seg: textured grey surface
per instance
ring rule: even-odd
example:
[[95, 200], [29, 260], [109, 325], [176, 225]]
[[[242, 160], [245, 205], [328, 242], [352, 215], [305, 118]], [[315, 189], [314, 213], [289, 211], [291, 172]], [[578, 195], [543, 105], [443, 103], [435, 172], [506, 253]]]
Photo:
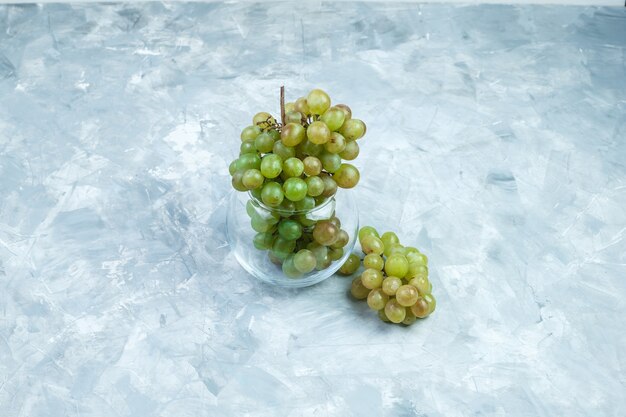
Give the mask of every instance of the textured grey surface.
[[[87, 416], [588, 416], [626, 416], [626, 329], [623, 321], [626, 314], [626, 12], [625, 8], [477, 6], [394, 4], [146, 4], [134, 5], [0, 6], [0, 417]], [[287, 291], [264, 286], [244, 273], [229, 253], [224, 234], [225, 204], [229, 190], [227, 164], [237, 149], [239, 131], [257, 110], [277, 111], [279, 84], [284, 84], [291, 99], [319, 85], [369, 123], [358, 164], [364, 175], [356, 192], [364, 223], [397, 231], [404, 242], [415, 244], [429, 255], [438, 311], [409, 329], [382, 324], [364, 305], [351, 302], [344, 294], [350, 280], [336, 277], [304, 291]]]

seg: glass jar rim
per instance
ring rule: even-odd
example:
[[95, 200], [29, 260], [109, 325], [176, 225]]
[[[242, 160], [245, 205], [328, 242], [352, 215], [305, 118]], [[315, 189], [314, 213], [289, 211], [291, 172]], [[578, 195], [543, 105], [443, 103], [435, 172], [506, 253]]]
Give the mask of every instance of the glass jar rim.
[[299, 215], [302, 214], [313, 213], [323, 209], [328, 205], [336, 198], [336, 193], [326, 199], [323, 203], [314, 207], [310, 209], [294, 210], [288, 210], [281, 207], [272, 207], [266, 204], [260, 199], [254, 196], [251, 191], [248, 191], [248, 195], [250, 199], [257, 204], [261, 208], [269, 212], [275, 212], [279, 214]]

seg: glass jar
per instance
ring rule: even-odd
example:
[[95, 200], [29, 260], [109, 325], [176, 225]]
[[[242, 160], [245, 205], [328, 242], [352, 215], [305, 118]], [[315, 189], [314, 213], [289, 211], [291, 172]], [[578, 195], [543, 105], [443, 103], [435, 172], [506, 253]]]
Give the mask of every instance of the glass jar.
[[[250, 193], [233, 192], [229, 202], [227, 222], [227, 234], [230, 247], [241, 266], [253, 276], [267, 283], [278, 286], [296, 288], [310, 286], [329, 278], [341, 267], [353, 250], [358, 232], [358, 209], [350, 192], [341, 192], [310, 209], [298, 210], [291, 207], [269, 207]], [[281, 221], [294, 220], [301, 225], [304, 233], [310, 233], [317, 223], [330, 219], [335, 222], [339, 219], [341, 229], [348, 233], [348, 240], [343, 248], [343, 252], [334, 249], [332, 255], [336, 260], [323, 258], [322, 265], [319, 260], [314, 270], [296, 277], [291, 277], [284, 273], [282, 265], [285, 252], [275, 251], [278, 232], [276, 230]], [[296, 246], [293, 253], [308, 246], [305, 237], [294, 241]]]

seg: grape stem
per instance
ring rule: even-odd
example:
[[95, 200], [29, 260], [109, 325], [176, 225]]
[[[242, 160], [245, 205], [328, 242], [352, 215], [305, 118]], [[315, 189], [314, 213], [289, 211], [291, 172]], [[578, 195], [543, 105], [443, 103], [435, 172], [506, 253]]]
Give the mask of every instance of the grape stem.
[[284, 95], [284, 86], [281, 86], [280, 89], [280, 106], [281, 118], [281, 122], [284, 127], [285, 124], [285, 114]]

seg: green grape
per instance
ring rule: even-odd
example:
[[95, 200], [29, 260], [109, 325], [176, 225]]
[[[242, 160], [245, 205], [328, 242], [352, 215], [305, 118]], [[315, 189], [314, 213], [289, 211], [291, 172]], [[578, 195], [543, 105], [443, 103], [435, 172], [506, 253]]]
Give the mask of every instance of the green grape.
[[264, 112], [258, 112], [253, 118], [253, 125], [258, 127], [264, 130], [269, 128], [271, 126], [276, 125], [276, 121], [274, 117], [272, 117], [270, 113]]
[[270, 136], [273, 140], [275, 144], [276, 141], [280, 141], [280, 132], [275, 129], [271, 129], [266, 132], [270, 135]]
[[294, 256], [295, 255], [291, 254], [287, 256], [282, 265], [282, 270], [285, 275], [290, 278], [297, 278], [301, 276], [302, 272], [298, 270], [295, 266], [294, 260]]
[[371, 254], [366, 255], [363, 261], [364, 267], [366, 268], [370, 268], [382, 271], [384, 267], [384, 262], [381, 256], [378, 255], [373, 253], [369, 253]]
[[423, 297], [419, 297], [417, 301], [410, 307], [414, 315], [419, 318], [423, 318], [429, 315], [429, 304]]
[[339, 155], [326, 152], [323, 152], [319, 157], [322, 163], [323, 169], [330, 173], [335, 173], [341, 166], [341, 158]]
[[331, 176], [325, 173], [321, 173], [319, 177], [324, 181], [324, 191], [320, 197], [325, 197], [323, 198], [332, 197], [337, 191], [337, 184]]
[[384, 309], [386, 304], [389, 300], [389, 296], [383, 292], [379, 287], [370, 291], [367, 299], [367, 303], [370, 309], [378, 311]]
[[279, 235], [275, 239], [272, 246], [272, 251], [276, 254], [291, 254], [294, 250], [296, 245], [296, 241], [292, 240], [286, 239]]
[[278, 257], [270, 250], [268, 253], [268, 257], [272, 263], [276, 264], [277, 265], [282, 265], [282, 259]]
[[257, 150], [262, 153], [267, 153], [272, 152], [274, 144], [274, 140], [269, 133], [264, 132], [257, 136], [254, 141], [254, 145]]
[[406, 314], [405, 318], [402, 322], [403, 325], [409, 326], [413, 324], [417, 319], [413, 312], [412, 312], [411, 308], [405, 308]]
[[302, 174], [304, 169], [304, 165], [302, 161], [297, 158], [293, 157], [284, 161], [283, 166], [283, 172], [289, 177], [300, 177]]
[[297, 145], [304, 140], [306, 135], [304, 127], [298, 123], [287, 123], [283, 128], [281, 134], [281, 139], [284, 145], [293, 147]]
[[409, 282], [409, 284], [417, 288], [418, 291], [421, 296], [424, 296], [431, 293], [432, 289], [432, 285], [427, 277], [423, 276], [421, 276], [416, 278], [412, 278]]
[[284, 108], [285, 106], [285, 112], [288, 113], [294, 111], [295, 111], [295, 103], [293, 102], [286, 102]]
[[247, 215], [251, 218], [260, 216], [258, 215], [257, 209], [258, 207], [253, 200], [248, 200], [246, 203], [246, 211]]
[[391, 249], [391, 245], [400, 243], [398, 236], [395, 233], [391, 232], [385, 232], [381, 237], [386, 249], [385, 256], [389, 255], [388, 251]]
[[258, 189], [254, 189], [250, 190], [250, 192], [254, 198], [258, 199], [256, 200], [261, 200], [262, 188], [256, 188]]
[[376, 270], [371, 268], [365, 270], [361, 275], [361, 280], [364, 286], [370, 289], [380, 288], [382, 284], [383, 279], [383, 275], [381, 271]]
[[367, 298], [370, 290], [363, 285], [360, 277], [355, 277], [352, 282], [350, 292], [353, 297], [358, 300], [363, 300]]
[[384, 249], [384, 245], [381, 239], [373, 235], [368, 235], [363, 238], [361, 242], [362, 249], [365, 254], [375, 253], [375, 254], [379, 255], [383, 254]]
[[[398, 254], [406, 256], [406, 252], [405, 247], [401, 244], [397, 243], [391, 244], [391, 245], [388, 251], [388, 255]], [[385, 244], [385, 248], [387, 252], [387, 247]]]
[[364, 226], [359, 230], [358, 234], [358, 238], [361, 245], [362, 245], [363, 238], [367, 236], [372, 235], [378, 238], [379, 236], [378, 231], [377, 233], [376, 229], [371, 226]]
[[334, 248], [330, 247], [329, 252], [329, 256], [332, 261], [336, 261], [340, 259], [344, 254], [344, 249], [342, 248]]
[[348, 141], [343, 151], [339, 153], [340, 157], [345, 160], [353, 160], [357, 158], [359, 154], [360, 151], [359, 146], [356, 141]]
[[300, 124], [302, 120], [303, 117], [301, 113], [296, 111], [291, 111], [286, 113], [285, 118], [285, 122], [288, 123], [296, 123]]
[[360, 261], [359, 257], [355, 254], [350, 254], [350, 255], [342, 266], [340, 267], [339, 272], [344, 275], [350, 275], [356, 272], [360, 266]]
[[336, 131], [341, 127], [344, 122], [345, 114], [343, 110], [339, 108], [332, 107], [325, 112], [321, 117], [321, 119], [328, 127], [332, 131]]
[[339, 233], [340, 229], [328, 220], [322, 220], [318, 221], [313, 230], [313, 239], [321, 245], [328, 246], [333, 244], [337, 240]]
[[[316, 258], [316, 269], [321, 270], [326, 269], [332, 262], [329, 255], [327, 246], [313, 245], [309, 245], [308, 249], [312, 251]], [[314, 243], [316, 242], [311, 242]]]
[[399, 304], [405, 307], [409, 307], [413, 305], [419, 297], [418, 289], [411, 285], [401, 285], [397, 290], [395, 296]]
[[296, 217], [296, 219], [305, 227], [310, 227], [315, 225], [316, 224], [316, 220], [315, 220], [308, 218], [306, 214], [301, 214]]
[[295, 240], [299, 239], [302, 235], [302, 226], [296, 221], [287, 219], [281, 221], [278, 226], [278, 232], [281, 237], [287, 240]]
[[299, 201], [306, 197], [308, 189], [307, 185], [305, 181], [299, 178], [288, 178], [283, 185], [283, 190], [286, 198], [292, 201]]
[[407, 260], [405, 256], [400, 254], [389, 255], [386, 260], [384, 269], [387, 275], [390, 276], [405, 277], [409, 270], [409, 265]]
[[293, 260], [295, 268], [299, 270], [302, 274], [308, 273], [314, 270], [317, 263], [316, 258], [312, 251], [305, 249], [300, 249], [295, 255]]
[[426, 266], [428, 265], [428, 257], [422, 253], [419, 253], [415, 255], [414, 254], [414, 258], [413, 263]]
[[414, 278], [423, 276], [428, 277], [428, 267], [424, 265], [416, 263], [410, 263], [409, 265], [409, 269], [407, 273], [407, 277]]
[[280, 206], [279, 210], [281, 215], [283, 216], [287, 216], [293, 214], [296, 210], [295, 202], [291, 201], [287, 199], [284, 199]]
[[260, 232], [255, 235], [253, 239], [253, 243], [256, 248], [260, 250], [267, 250], [271, 248], [274, 240], [274, 236], [270, 233], [264, 232]]
[[402, 286], [402, 281], [400, 278], [392, 276], [387, 276], [383, 281], [382, 285], [382, 289], [387, 295], [392, 296], [396, 295], [397, 290]]
[[[345, 247], [349, 241], [349, 237], [348, 233], [344, 230], [340, 228], [337, 239], [331, 246], [332, 248], [337, 249]], [[335, 226], [339, 227], [341, 226], [337, 226], [335, 223]]]
[[308, 195], [314, 197], [318, 196], [322, 194], [324, 190], [324, 181], [319, 177], [316, 176], [306, 177], [305, 181], [307, 185], [308, 189]]
[[389, 323], [390, 321], [388, 317], [386, 316], [385, 311], [386, 310], [382, 309], [378, 311], [378, 316], [381, 321]]
[[271, 224], [261, 217], [256, 216], [252, 218], [251, 219], [251, 225], [253, 229], [254, 230], [259, 233], [264, 233], [272, 230], [273, 226], [272, 224]]
[[247, 191], [248, 189], [243, 183], [243, 178], [244, 172], [240, 171], [238, 171], [232, 176], [231, 181], [232, 186], [235, 190], [243, 192], [243, 191]]
[[295, 202], [296, 209], [299, 211], [307, 211], [312, 209], [315, 208], [316, 203], [314, 198], [309, 196], [306, 196], [306, 197], [299, 201]]
[[315, 144], [322, 145], [329, 141], [331, 136], [331, 132], [324, 122], [320, 121], [314, 121], [307, 127], [306, 131], [306, 135], [309, 141]]
[[282, 171], [282, 162], [281, 158], [277, 155], [271, 154], [266, 154], [262, 159], [260, 167], [260, 170], [263, 176], [269, 179], [272, 179], [278, 177]]
[[286, 160], [292, 157], [295, 157], [296, 153], [296, 149], [293, 147], [289, 147], [285, 145], [280, 140], [275, 142], [274, 141], [273, 149], [272, 153], [273, 152], [274, 154], [279, 156], [282, 160]]
[[351, 119], [346, 121], [345, 121], [339, 131], [348, 141], [352, 141], [361, 138], [365, 134], [366, 130], [366, 126], [361, 120], [357, 119]]
[[327, 93], [320, 89], [313, 89], [307, 96], [306, 100], [309, 108], [312, 114], [321, 115], [325, 113], [329, 109], [331, 102], [330, 98]]
[[399, 323], [403, 321], [406, 316], [406, 312], [405, 307], [401, 306], [397, 301], [397, 300], [392, 298], [386, 303], [385, 308], [385, 313], [391, 322], [395, 323]]
[[334, 215], [329, 219], [328, 219], [329, 221], [339, 228], [341, 228], [341, 222], [339, 218]]
[[254, 153], [247, 153], [240, 156], [238, 160], [238, 166], [239, 170], [255, 169], [259, 169], [261, 165], [261, 159], [258, 154]]
[[310, 176], [316, 176], [320, 174], [322, 169], [322, 163], [317, 157], [313, 156], [307, 156], [303, 161], [305, 175]]
[[294, 110], [297, 111], [306, 116], [310, 115], [311, 113], [309, 106], [307, 102], [307, 98], [301, 97], [297, 99], [295, 103]]
[[427, 294], [423, 296], [423, 298], [428, 304], [428, 315], [432, 314], [434, 311], [436, 307], [436, 301], [435, 297], [431, 294]]
[[257, 126], [249, 126], [245, 128], [242, 130], [240, 137], [242, 141], [254, 140], [261, 132], [261, 128]]
[[282, 202], [284, 198], [282, 187], [278, 183], [274, 182], [268, 182], [263, 186], [261, 196], [262, 202], [271, 207], [275, 207], [279, 206]]
[[334, 107], [341, 110], [344, 114], [344, 123], [346, 120], [350, 120], [352, 115], [350, 107], [344, 104], [338, 104], [334, 106]]
[[315, 144], [310, 141], [306, 139], [298, 145], [297, 150], [304, 155], [311, 156], [317, 156], [322, 153], [324, 149], [324, 145]]
[[256, 147], [255, 142], [254, 140], [247, 140], [242, 142], [241, 141], [240, 150], [240, 156], [241, 154], [252, 153], [256, 153], [257, 151]]
[[244, 172], [242, 179], [242, 184], [248, 189], [254, 189], [258, 188], [262, 186], [264, 181], [264, 178], [260, 171], [256, 169], [249, 169]]
[[350, 164], [344, 164], [346, 163], [340, 165], [339, 169], [337, 169], [333, 178], [339, 187], [344, 188], [352, 188], [358, 184], [360, 178], [360, 174], [357, 168]]
[[344, 137], [340, 134], [336, 132], [332, 132], [330, 138], [330, 140], [324, 144], [325, 150], [330, 153], [338, 154], [344, 150], [346, 146], [346, 141]]
[[[236, 159], [232, 161], [229, 166], [229, 172], [231, 176], [235, 174], [239, 169], [238, 165], [239, 161], [240, 160]], [[321, 168], [321, 164], [320, 162], [320, 166]]]

